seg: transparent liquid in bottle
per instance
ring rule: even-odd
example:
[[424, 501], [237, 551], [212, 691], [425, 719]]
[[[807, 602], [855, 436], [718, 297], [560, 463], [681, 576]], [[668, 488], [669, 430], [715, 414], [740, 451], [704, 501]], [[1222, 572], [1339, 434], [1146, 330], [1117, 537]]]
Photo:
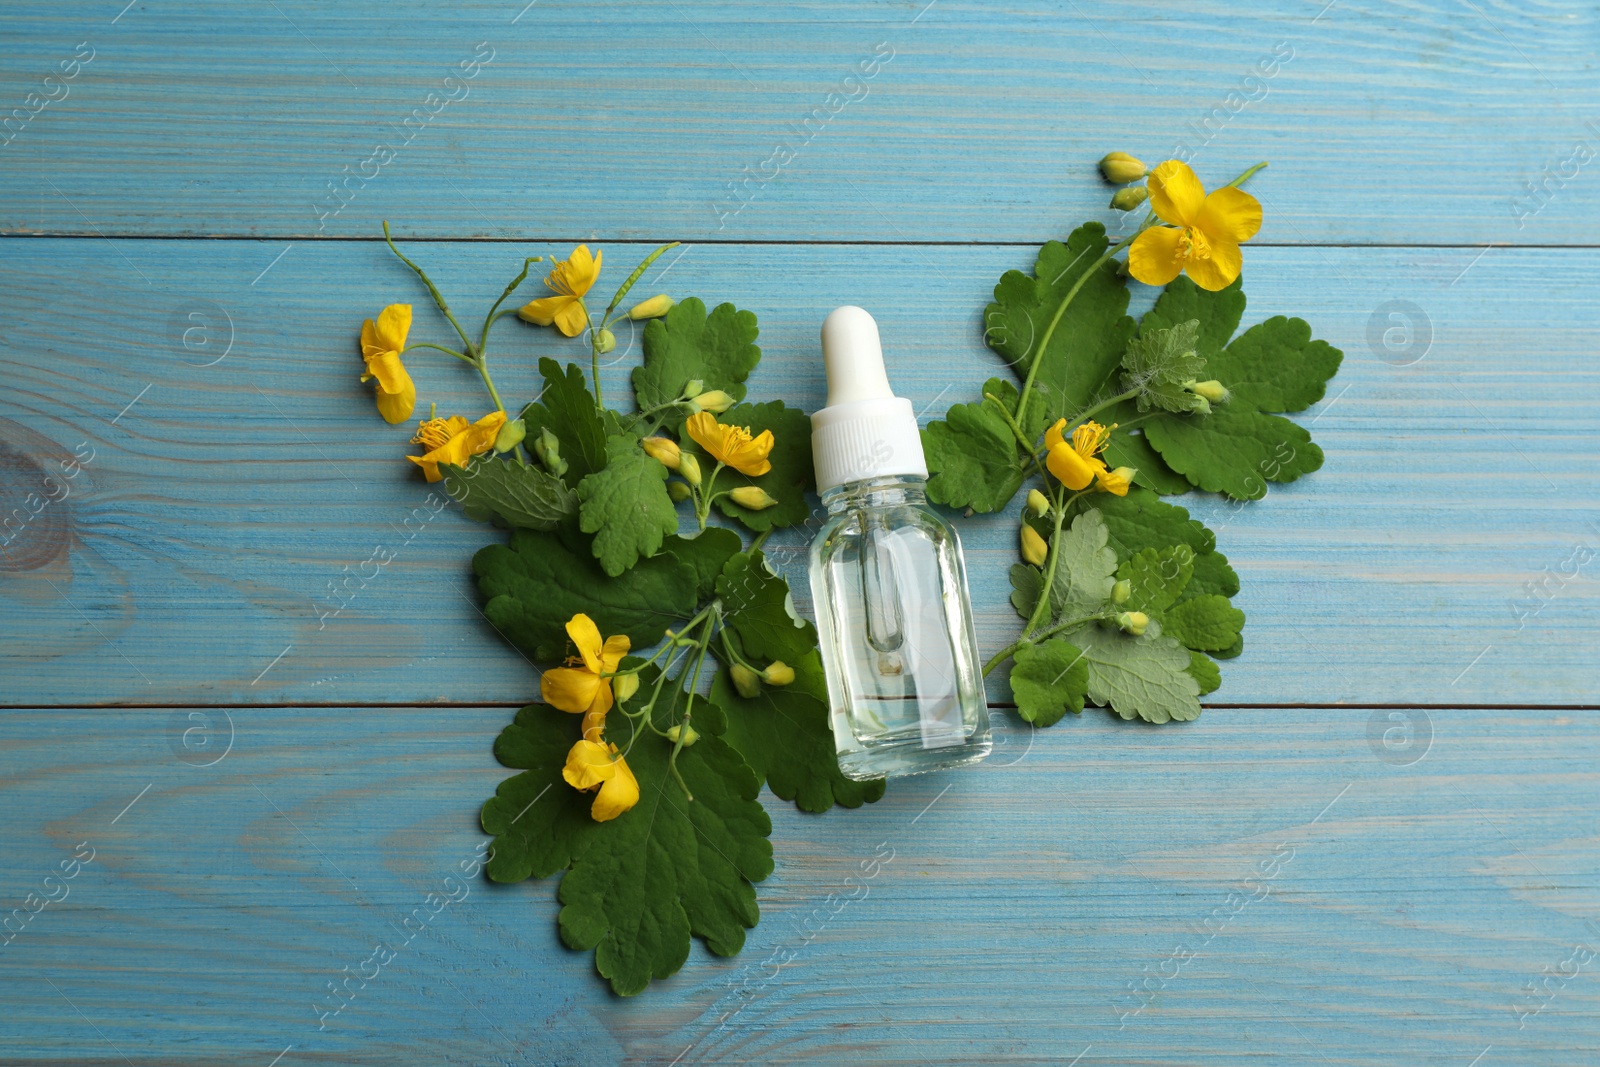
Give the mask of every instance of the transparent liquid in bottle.
[[840, 769], [856, 781], [918, 773], [979, 761], [991, 751], [988, 715], [960, 544], [955, 531], [926, 504], [923, 477], [894, 475], [851, 482], [826, 490], [822, 498], [831, 515], [810, 549], [810, 573]]

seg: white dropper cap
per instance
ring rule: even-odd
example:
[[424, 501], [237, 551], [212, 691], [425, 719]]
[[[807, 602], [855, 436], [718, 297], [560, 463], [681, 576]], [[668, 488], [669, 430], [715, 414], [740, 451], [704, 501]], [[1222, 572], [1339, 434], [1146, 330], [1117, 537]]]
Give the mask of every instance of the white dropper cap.
[[812, 415], [814, 461], [818, 493], [850, 482], [879, 477], [906, 475], [927, 478], [926, 465], [915, 413], [909, 400], [895, 396], [886, 376], [878, 327], [871, 315], [857, 306], [835, 308], [822, 325], [821, 341], [828, 384], [827, 406]]

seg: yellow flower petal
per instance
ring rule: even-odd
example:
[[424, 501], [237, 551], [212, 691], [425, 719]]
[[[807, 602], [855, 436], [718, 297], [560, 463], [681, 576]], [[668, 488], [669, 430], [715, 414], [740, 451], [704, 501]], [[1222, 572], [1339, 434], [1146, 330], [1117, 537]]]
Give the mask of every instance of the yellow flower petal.
[[1262, 209], [1258, 200], [1242, 190], [1232, 187], [1224, 187], [1213, 192], [1206, 198], [1201, 212], [1195, 223], [1201, 229], [1215, 242], [1224, 239], [1239, 243], [1249, 240], [1258, 232], [1262, 221]]
[[517, 311], [518, 316], [526, 321], [542, 326], [551, 325], [557, 312], [572, 302], [576, 298], [566, 295], [559, 295], [532, 300]]
[[602, 712], [589, 711], [585, 713], [582, 723], [582, 737], [589, 741], [598, 742], [602, 739], [606, 714]]
[[591, 816], [597, 821], [610, 821], [635, 806], [640, 798], [639, 785], [624, 758], [618, 756], [614, 764], [614, 774], [601, 787], [591, 808]]
[[580, 298], [569, 298], [568, 302], [556, 311], [553, 318], [554, 324], [562, 334], [568, 337], [578, 336], [589, 324], [589, 316], [586, 306]]
[[413, 437], [412, 443], [423, 445], [427, 450], [423, 456], [407, 456], [409, 460], [423, 468], [428, 482], [437, 482], [443, 477], [438, 468], [440, 464], [463, 466], [471, 456], [483, 453], [491, 449], [506, 418], [504, 411], [495, 411], [470, 424], [462, 416], [453, 416], [448, 419], [425, 420], [419, 427], [417, 435]]
[[602, 669], [601, 657], [603, 648], [603, 640], [597, 625], [587, 614], [579, 613], [573, 616], [566, 625], [565, 629], [589, 672], [599, 674]]
[[1204, 207], [1206, 196], [1202, 183], [1187, 164], [1177, 160], [1167, 160], [1152, 170], [1147, 181], [1151, 207], [1162, 221], [1180, 227], [1193, 225]]
[[587, 740], [578, 740], [570, 749], [563, 771], [563, 778], [576, 789], [585, 790], [596, 788], [616, 777], [618, 764], [612, 760], [612, 750], [605, 744]]
[[546, 703], [563, 711], [576, 714], [588, 713], [599, 695], [602, 684], [598, 674], [579, 668], [564, 667], [550, 669], [543, 672], [540, 683], [541, 699]]
[[407, 422], [413, 415], [416, 402], [416, 389], [408, 374], [399, 392], [387, 392], [380, 389], [376, 395], [376, 405], [382, 417], [391, 425]]
[[386, 307], [380, 314], [376, 322], [376, 337], [379, 344], [384, 348], [398, 353], [404, 349], [412, 322], [412, 306], [402, 304], [394, 304]]
[[1097, 472], [1095, 464], [1081, 455], [1069, 446], [1063, 444], [1050, 450], [1046, 462], [1048, 469], [1069, 489], [1076, 491], [1086, 488], [1093, 480]]
[[1177, 277], [1184, 267], [1177, 254], [1183, 231], [1170, 227], [1153, 227], [1140, 233], [1129, 248], [1127, 265], [1130, 274], [1137, 280], [1147, 285], [1164, 286]]
[[1044, 442], [1047, 449], [1052, 449], [1064, 443], [1063, 432], [1067, 423], [1066, 418], [1061, 418], [1045, 432]]
[[628, 653], [631, 647], [631, 639], [626, 635], [615, 635], [606, 639], [601, 652], [601, 665], [603, 673], [614, 673], [623, 657]]
[[552, 274], [557, 281], [550, 286], [578, 297], [584, 296], [597, 280], [600, 273], [602, 252], [592, 256], [586, 245], [579, 245]]
[[1211, 291], [1218, 291], [1227, 287], [1238, 277], [1242, 269], [1242, 255], [1238, 244], [1225, 238], [1214, 238], [1211, 242], [1208, 256], [1204, 258], [1196, 257], [1188, 259], [1184, 265], [1188, 274], [1201, 288]]
[[1097, 477], [1096, 488], [1117, 496], [1126, 496], [1132, 483], [1136, 470], [1130, 467], [1119, 467], [1114, 470], [1102, 472]]

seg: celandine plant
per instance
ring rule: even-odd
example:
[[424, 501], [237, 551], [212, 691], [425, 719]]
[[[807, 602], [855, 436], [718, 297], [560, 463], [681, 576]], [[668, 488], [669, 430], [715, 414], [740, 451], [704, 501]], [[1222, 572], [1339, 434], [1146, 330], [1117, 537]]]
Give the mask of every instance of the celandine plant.
[[[597, 316], [586, 302], [602, 271], [602, 256], [581, 245], [547, 274], [548, 296], [505, 308], [542, 256], [528, 257], [472, 334], [463, 327], [426, 273], [389, 243], [422, 282], [459, 343], [410, 342], [411, 306], [391, 305], [361, 328], [361, 350], [380, 414], [394, 425], [412, 419], [418, 394], [403, 357], [422, 349], [449, 355], [478, 372], [491, 406], [481, 418], [431, 415], [419, 423], [410, 460], [475, 518], [510, 531], [473, 559], [487, 621], [542, 670], [539, 703], [522, 708], [494, 745], [498, 760], [517, 771], [482, 808], [482, 827], [494, 837], [486, 873], [503, 883], [561, 873], [559, 931], [568, 946], [594, 950], [597, 969], [620, 995], [633, 995], [682, 966], [694, 935], [720, 955], [735, 954], [760, 916], [753, 887], [773, 870], [769, 818], [757, 799], [762, 785], [809, 812], [879, 799], [883, 781], [851, 782], [838, 769], [815, 627], [794, 615], [788, 585], [769, 568], [760, 546], [771, 530], [804, 522], [813, 485], [809, 417], [779, 401], [746, 402], [746, 381], [761, 359], [754, 313], [660, 294], [619, 313], [626, 295], [670, 244], [654, 251], [625, 279]], [[1299, 411], [1321, 398], [1342, 357], [1298, 319], [1272, 318], [1234, 336], [1244, 311], [1240, 245], [1259, 229], [1260, 205], [1238, 187], [1256, 168], [1208, 196], [1188, 166], [1172, 160], [1153, 169], [1115, 153], [1101, 167], [1119, 185], [1113, 207], [1152, 209], [1133, 237], [1114, 245], [1097, 222], [1042, 247], [1033, 275], [1007, 272], [984, 316], [986, 339], [1019, 379], [990, 379], [980, 402], [958, 405], [924, 431], [932, 500], [985, 513], [1007, 508], [1028, 483], [1011, 601], [1025, 621], [1021, 638], [990, 660], [985, 673], [1007, 661], [1021, 718], [1044, 727], [1091, 701], [1148, 723], [1193, 719], [1221, 679], [1217, 661], [1240, 653], [1244, 615], [1230, 605], [1239, 583], [1208, 529], [1162, 497], [1198, 487], [1245, 502], [1322, 464], [1306, 430], [1275, 413]], [[542, 357], [543, 391], [512, 415], [492, 381], [487, 354], [492, 327], [509, 315], [588, 343], [590, 368]], [[630, 406], [606, 407], [598, 374], [619, 314], [646, 322]], [[1164, 289], [1151, 311], [1134, 324], [1126, 273]]]
[[[597, 969], [621, 995], [634, 994], [682, 966], [694, 934], [717, 954], [735, 954], [759, 916], [753, 885], [773, 870], [769, 818], [757, 798], [763, 783], [807, 812], [877, 800], [885, 785], [848, 781], [837, 768], [815, 628], [794, 615], [788, 586], [768, 565], [759, 546], [771, 530], [805, 521], [813, 484], [809, 418], [780, 402], [746, 403], [746, 380], [760, 360], [756, 315], [725, 303], [709, 311], [699, 299], [650, 298], [625, 313], [644, 326], [642, 363], [631, 372], [635, 405], [621, 409], [604, 406], [599, 360], [616, 345], [610, 328], [627, 293], [670, 244], [652, 253], [621, 284], [602, 313], [591, 316], [586, 299], [602, 273], [602, 256], [580, 245], [545, 278], [551, 293], [513, 310], [503, 307], [543, 257], [529, 257], [473, 333], [464, 329], [430, 278], [389, 243], [421, 280], [459, 343], [409, 342], [411, 308], [393, 304], [362, 327], [362, 351], [381, 415], [393, 424], [412, 418], [417, 390], [402, 357], [422, 349], [448, 354], [479, 373], [493, 409], [480, 418], [429, 416], [416, 430], [413, 463], [463, 505], [467, 516], [509, 529], [509, 541], [486, 546], [473, 561], [492, 627], [542, 668], [541, 703], [522, 708], [494, 745], [498, 760], [521, 772], [503, 782], [481, 813], [483, 828], [494, 837], [487, 873], [503, 883], [562, 872], [559, 926], [569, 947], [594, 950]], [[543, 357], [540, 397], [511, 415], [492, 380], [486, 353], [492, 327], [510, 314], [588, 343], [590, 371]], [[681, 509], [693, 518], [690, 534], [680, 534]]]
[[[932, 500], [988, 513], [1006, 508], [1030, 479], [1020, 534], [1022, 562], [1011, 567], [1012, 604], [1024, 621], [1022, 636], [988, 662], [985, 674], [1010, 659], [1010, 682], [1021, 718], [1044, 727], [1093, 701], [1125, 718], [1161, 723], [1198, 717], [1200, 697], [1221, 685], [1218, 661], [1241, 654], [1244, 614], [1229, 603], [1240, 583], [1208, 528], [1160, 497], [1199, 488], [1244, 502], [1264, 496], [1267, 482], [1288, 482], [1321, 466], [1323, 455], [1306, 430], [1277, 413], [1300, 411], [1320, 399], [1343, 357], [1297, 318], [1273, 317], [1235, 336], [1245, 308], [1240, 245], [1260, 229], [1261, 205], [1239, 188], [1263, 163], [1208, 195], [1188, 165], [1169, 160], [1149, 171], [1134, 157], [1115, 152], [1100, 162], [1103, 175], [1123, 187], [1111, 201], [1120, 210], [1151, 209], [1133, 236], [1113, 245], [1100, 223], [1090, 222], [1040, 249], [1033, 275], [1011, 270], [1000, 279], [984, 317], [986, 343], [1009, 363], [1020, 384], [998, 377], [985, 384], [981, 402], [958, 405], [924, 431]], [[1126, 314], [1129, 277], [1164, 290], [1138, 324]]]

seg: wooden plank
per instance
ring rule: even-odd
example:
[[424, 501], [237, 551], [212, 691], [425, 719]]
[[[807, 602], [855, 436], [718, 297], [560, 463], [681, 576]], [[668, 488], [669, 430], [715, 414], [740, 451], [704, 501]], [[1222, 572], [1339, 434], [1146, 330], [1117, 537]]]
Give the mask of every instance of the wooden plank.
[[[497, 534], [428, 503], [430, 489], [400, 457], [408, 433], [383, 425], [359, 381], [358, 322], [392, 300], [418, 303], [414, 340], [447, 338], [415, 280], [380, 244], [58, 240], [0, 242], [12, 311], [1, 352], [8, 514], [45, 470], [80, 448], [94, 453], [64, 505], [48, 509], [11, 544], [4, 574], [8, 704], [524, 702], [534, 690], [530, 666], [484, 626], [469, 585], [469, 555]], [[1600, 385], [1592, 354], [1595, 313], [1587, 282], [1597, 253], [1566, 250], [1364, 250], [1253, 249], [1250, 320], [1297, 312], [1348, 355], [1329, 399], [1302, 417], [1328, 453], [1325, 468], [1242, 509], [1194, 494], [1184, 501], [1212, 526], [1242, 576], [1248, 651], [1227, 666], [1218, 702], [1593, 704], [1600, 676], [1591, 648], [1600, 612], [1591, 564], [1574, 572], [1574, 554], [1600, 547], [1600, 475], [1593, 454]], [[751, 394], [813, 408], [823, 395], [815, 331], [829, 308], [857, 301], [881, 318], [894, 382], [931, 419], [1003, 369], [979, 341], [980, 304], [1001, 271], [1031, 262], [1023, 248], [974, 248], [955, 258], [917, 247], [690, 247], [651, 288], [728, 299], [760, 313], [765, 357]], [[984, 648], [993, 652], [1014, 638], [1004, 572], [1014, 558], [1014, 517], [961, 520]], [[469, 318], [517, 267], [520, 248], [467, 243], [414, 248]], [[498, 380], [507, 398], [533, 395], [535, 354], [582, 356], [578, 345], [512, 320], [498, 326]], [[424, 398], [447, 411], [479, 411], [481, 387], [468, 369], [424, 355], [411, 361]], [[1396, 299], [1410, 302], [1415, 345], [1399, 356], [1367, 343]], [[380, 546], [398, 554], [333, 618], [329, 593]], [[773, 542], [806, 609], [802, 530]], [[604, 380], [616, 396], [637, 356], [626, 333]], [[643, 254], [644, 246], [607, 246], [608, 280]]]
[[[1600, 188], [1588, 175], [1600, 133], [1578, 103], [1593, 95], [1596, 12], [1588, 5], [1345, 0], [1336, 4], [1138, 3], [1106, 7], [1042, 0], [1006, 5], [915, 0], [758, 6], [666, 0], [572, 6], [469, 0], [444, 6], [408, 0], [373, 10], [281, 0], [262, 10], [192, 1], [135, 4], [115, 19], [99, 1], [36, 0], [8, 4], [0, 60], [4, 108], [22, 108], [30, 93], [62, 96], [9, 133], [0, 179], [0, 232], [370, 237], [385, 217], [418, 236], [772, 240], [1029, 241], [1104, 208], [1108, 192], [1090, 178], [1093, 161], [1114, 148], [1152, 159], [1189, 155], [1216, 184], [1261, 158], [1274, 164], [1252, 187], [1270, 203], [1262, 240], [1280, 243], [1580, 243], [1600, 241]], [[82, 42], [93, 59], [67, 83], [44, 83]]]
[[[1005, 714], [997, 754], [973, 770], [896, 782], [878, 805], [818, 817], [772, 802], [777, 873], [759, 888], [763, 917], [740, 957], [716, 960], [697, 947], [681, 973], [634, 1000], [618, 1001], [555, 936], [555, 883], [445, 882], [481, 845], [474, 812], [502, 776], [488, 745], [510, 714], [502, 708], [9, 710], [0, 721], [1, 792], [9, 827], [0, 880], [7, 910], [35, 891], [68, 896], [36, 914], [1, 951], [7, 1063], [270, 1063], [407, 1063], [1069, 1063], [1187, 1063], [1466, 1064], [1491, 1045], [1494, 1064], [1586, 1063], [1600, 1043], [1600, 999], [1592, 962], [1572, 964], [1573, 945], [1600, 946], [1595, 812], [1600, 720], [1558, 711], [1376, 712], [1351, 709], [1216, 711], [1185, 730], [1152, 730], [1094, 714], [1033, 735]], [[334, 1016], [315, 1006], [385, 938], [400, 952]], [[432, 891], [457, 897], [405, 944], [395, 929]], [[66, 883], [42, 881], [83, 843], [94, 858]], [[1546, 998], [1528, 1000], [1522, 989], [1554, 972]], [[1379, 733], [1411, 731], [1386, 749]]]

